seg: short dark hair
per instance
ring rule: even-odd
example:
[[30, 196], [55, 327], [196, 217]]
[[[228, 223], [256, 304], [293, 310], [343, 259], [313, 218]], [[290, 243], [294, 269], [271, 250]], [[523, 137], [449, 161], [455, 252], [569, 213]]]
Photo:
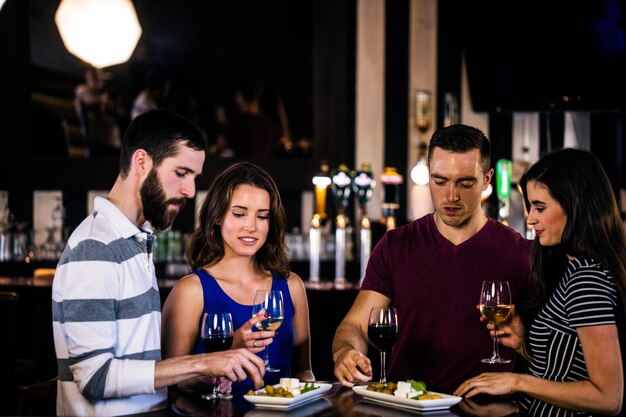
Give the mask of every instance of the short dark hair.
[[236, 187], [245, 184], [267, 191], [270, 198], [269, 227], [268, 235], [264, 244], [255, 255], [255, 265], [258, 270], [273, 270], [286, 277], [289, 275], [289, 264], [286, 252], [285, 237], [286, 217], [277, 186], [268, 172], [262, 168], [250, 162], [239, 162], [230, 166], [216, 177], [211, 184], [199, 214], [199, 225], [193, 232], [190, 238], [186, 252], [187, 260], [193, 269], [208, 265], [212, 265], [220, 261], [224, 256], [224, 245], [220, 225], [229, 208], [230, 201]]
[[176, 146], [180, 141], [186, 146], [196, 150], [205, 150], [207, 146], [206, 140], [198, 128], [189, 120], [182, 116], [163, 109], [156, 109], [142, 114], [133, 119], [122, 140], [119, 169], [121, 177], [125, 178], [129, 172], [133, 153], [139, 149], [144, 149], [152, 159], [155, 167], [160, 165], [163, 160], [176, 154]]
[[481, 130], [464, 124], [456, 124], [438, 129], [433, 135], [429, 142], [428, 161], [430, 163], [433, 150], [438, 147], [444, 150], [456, 153], [467, 153], [474, 149], [479, 149], [483, 170], [483, 172], [487, 172], [490, 167], [491, 150], [489, 140]]

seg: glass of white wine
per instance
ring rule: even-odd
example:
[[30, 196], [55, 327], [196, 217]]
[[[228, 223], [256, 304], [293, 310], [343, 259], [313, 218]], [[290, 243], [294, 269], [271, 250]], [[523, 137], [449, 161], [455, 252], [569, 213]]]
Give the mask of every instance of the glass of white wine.
[[500, 357], [498, 349], [498, 337], [497, 333], [498, 325], [508, 319], [511, 307], [511, 299], [509, 283], [506, 281], [483, 281], [480, 299], [480, 312], [484, 319], [494, 325], [495, 337], [493, 343], [493, 352], [492, 356], [481, 360], [481, 362], [491, 364], [508, 363], [512, 360]]
[[[253, 304], [252, 316], [256, 316], [261, 310], [264, 310], [264, 319], [255, 324], [259, 330], [266, 331], [276, 331], [282, 324], [284, 317], [284, 309], [283, 296], [281, 291], [262, 290], [257, 290]], [[268, 354], [268, 348], [267, 346], [263, 352], [263, 356], [267, 373], [268, 372], [278, 372], [281, 370], [270, 366]]]

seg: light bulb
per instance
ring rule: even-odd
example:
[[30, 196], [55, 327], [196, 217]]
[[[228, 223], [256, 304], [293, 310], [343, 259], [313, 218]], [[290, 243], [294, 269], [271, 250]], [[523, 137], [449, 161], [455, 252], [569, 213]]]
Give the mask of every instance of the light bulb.
[[62, 40], [67, 50], [82, 60], [98, 68], [102, 68], [126, 62], [132, 54], [141, 36], [142, 31], [132, 0], [61, 0], [55, 15], [55, 21]]
[[423, 160], [419, 160], [411, 170], [410, 175], [412, 181], [417, 185], [424, 185], [428, 184], [429, 180], [429, 172], [428, 167]]

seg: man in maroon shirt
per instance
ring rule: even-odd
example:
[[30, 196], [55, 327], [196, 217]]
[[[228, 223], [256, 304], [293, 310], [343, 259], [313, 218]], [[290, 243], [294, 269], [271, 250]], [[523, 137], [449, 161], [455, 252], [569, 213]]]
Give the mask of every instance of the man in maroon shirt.
[[[491, 181], [494, 171], [490, 167], [490, 143], [481, 130], [465, 125], [454, 125], [439, 130], [432, 137], [429, 147], [429, 187], [435, 211], [409, 224], [387, 232], [372, 252], [362, 287], [351, 309], [337, 329], [333, 343], [334, 372], [340, 383], [347, 386], [372, 379], [371, 363], [366, 355], [368, 347], [367, 327], [370, 310], [375, 306], [392, 306], [397, 309], [399, 334], [391, 352], [388, 381], [413, 379], [424, 381], [430, 389], [451, 393], [466, 378], [488, 371], [511, 371], [513, 363], [495, 365], [483, 364], [480, 360], [491, 356], [492, 341], [477, 309], [482, 280], [509, 280], [513, 301], [518, 300], [529, 275], [530, 241], [508, 227], [485, 216], [481, 208], [481, 195]], [[503, 348], [500, 355], [513, 359], [514, 352]]]

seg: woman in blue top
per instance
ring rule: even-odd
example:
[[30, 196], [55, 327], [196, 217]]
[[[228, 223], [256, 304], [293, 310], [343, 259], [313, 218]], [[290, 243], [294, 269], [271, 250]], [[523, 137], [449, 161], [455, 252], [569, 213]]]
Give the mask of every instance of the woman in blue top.
[[[251, 163], [241, 162], [232, 165], [214, 179], [200, 211], [199, 224], [189, 239], [186, 256], [194, 271], [177, 282], [164, 304], [162, 316], [162, 354], [164, 358], [174, 357], [203, 352], [199, 331], [204, 312], [231, 312], [236, 330], [232, 348], [245, 347], [261, 355], [264, 349], [268, 349], [270, 363], [281, 371], [274, 373], [266, 373], [264, 379], [266, 384], [276, 383], [280, 377], [291, 377], [306, 381], [315, 380], [311, 369], [309, 319], [308, 305], [304, 284], [298, 275], [290, 272], [284, 243], [285, 215], [278, 190], [271, 176], [263, 169]], [[255, 294], [258, 289], [282, 290], [284, 302], [284, 320], [277, 332], [252, 330], [263, 317], [252, 317], [252, 306]], [[242, 385], [252, 385], [247, 379]]]

